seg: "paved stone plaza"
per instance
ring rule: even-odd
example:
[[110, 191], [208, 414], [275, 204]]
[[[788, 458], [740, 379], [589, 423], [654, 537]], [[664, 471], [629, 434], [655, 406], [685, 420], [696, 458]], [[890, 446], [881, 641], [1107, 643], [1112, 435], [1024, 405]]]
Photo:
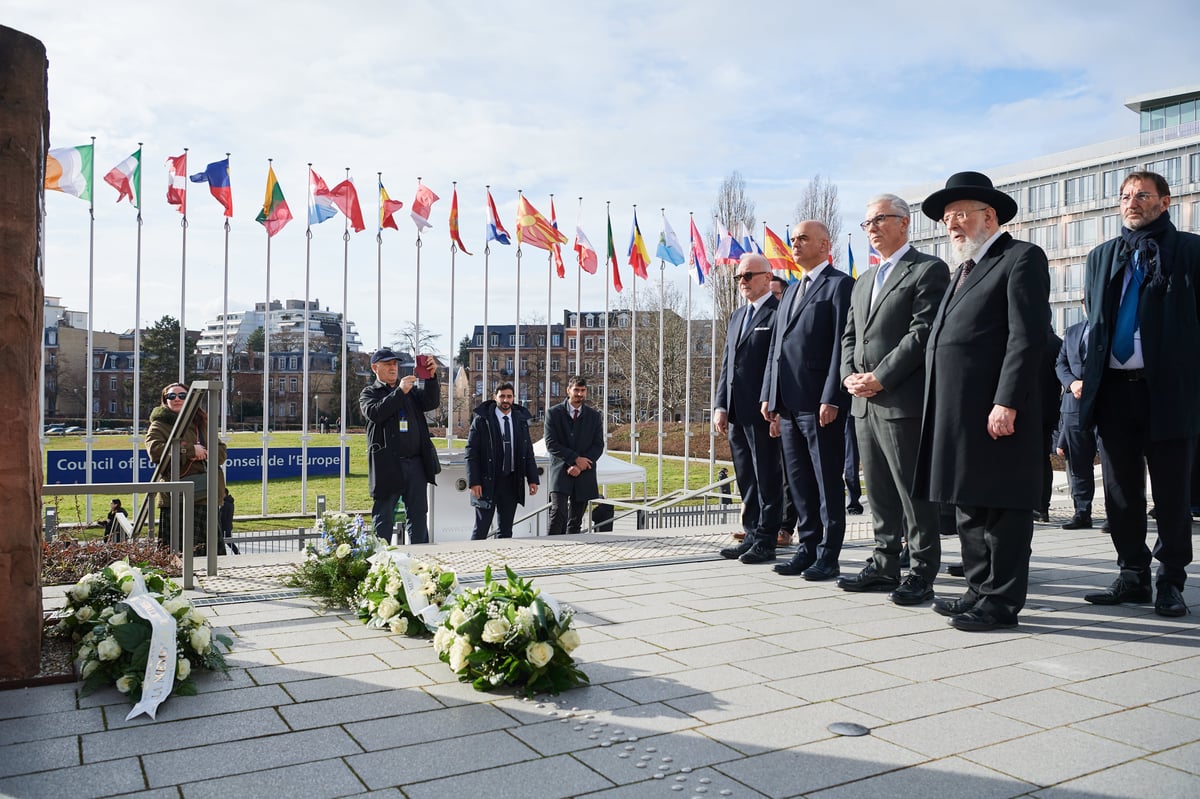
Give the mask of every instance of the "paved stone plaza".
[[[78, 699], [75, 684], [0, 692], [0, 795], [20, 797], [508, 797], [968, 797], [1200, 797], [1200, 568], [1185, 596], [1194, 613], [1178, 620], [1157, 617], [1150, 606], [1093, 607], [1081, 595], [1112, 580], [1110, 541], [1097, 530], [1066, 532], [1057, 527], [1070, 513], [1061, 506], [1052, 524], [1036, 526], [1029, 604], [1017, 629], [988, 633], [957, 632], [927, 606], [897, 607], [880, 594], [855, 594], [716, 557], [727, 536], [715, 529], [415, 547], [469, 577], [489, 563], [508, 563], [574, 609], [583, 644], [575, 653], [593, 684], [556, 697], [514, 698], [511, 693], [483, 694], [457, 682], [426, 641], [369, 630], [346, 612], [321, 615], [313, 601], [278, 589], [287, 555], [223, 557], [221, 577], [203, 582], [198, 604], [236, 640], [230, 680], [202, 676], [199, 697], [172, 697], [159, 709], [158, 720], [123, 721], [130, 704], [113, 690]], [[858, 516], [842, 558], [843, 573], [857, 569], [869, 551], [867, 519]], [[871, 729], [865, 737], [842, 737], [829, 731], [834, 722], [853, 722]], [[958, 595], [964, 581], [944, 576], [936, 583], [939, 595]], [[957, 541], [945, 538], [948, 560], [956, 559]]]

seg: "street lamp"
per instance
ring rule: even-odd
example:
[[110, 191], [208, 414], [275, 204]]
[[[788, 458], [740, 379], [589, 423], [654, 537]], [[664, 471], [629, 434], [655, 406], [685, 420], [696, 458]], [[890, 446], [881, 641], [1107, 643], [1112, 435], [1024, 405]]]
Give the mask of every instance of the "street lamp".
[[237, 392], [239, 416], [239, 424], [244, 426], [244, 407], [242, 399], [242, 393], [240, 389]]
[[314, 395], [314, 431], [319, 431], [320, 428], [319, 395]]

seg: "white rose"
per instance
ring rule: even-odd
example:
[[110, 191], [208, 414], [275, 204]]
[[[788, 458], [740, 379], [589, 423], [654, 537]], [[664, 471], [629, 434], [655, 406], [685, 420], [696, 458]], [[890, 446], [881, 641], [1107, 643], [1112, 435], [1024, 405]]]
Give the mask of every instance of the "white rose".
[[473, 652], [473, 648], [466, 638], [457, 636], [449, 651], [449, 665], [452, 671], [456, 673], [461, 672], [466, 666], [467, 657]]
[[518, 608], [516, 615], [516, 619], [517, 625], [523, 632], [527, 633], [533, 629], [534, 623], [534, 616], [532, 608], [526, 606]]
[[390, 623], [390, 631], [394, 634], [408, 634], [410, 624], [410, 620], [404, 617], [400, 617]]
[[112, 606], [107, 606], [100, 611], [99, 618], [102, 620], [107, 620], [114, 615], [114, 610]]
[[378, 611], [378, 615], [385, 620], [389, 619], [399, 613], [401, 607], [399, 602], [395, 599], [389, 596], [380, 601]]
[[190, 608], [190, 602], [182, 596], [177, 596], [167, 600], [162, 605], [165, 611], [171, 615], [174, 616], [182, 610]]
[[132, 577], [127, 576], [121, 579], [120, 587], [123, 593], [123, 594], [127, 596], [131, 594], [135, 587], [135, 582]]
[[207, 616], [202, 612], [193, 608], [189, 611], [185, 617], [188, 623], [194, 626], [199, 626], [204, 624], [207, 620]]
[[86, 645], [81, 647], [78, 654], [78, 660], [82, 662], [86, 661], [91, 658], [94, 652], [94, 646]]
[[92, 618], [95, 614], [93, 608], [86, 605], [82, 607], [74, 614], [76, 619], [81, 622], [86, 622]]
[[549, 663], [553, 656], [554, 652], [553, 648], [549, 643], [543, 642], [532, 642], [526, 649], [526, 657], [533, 666], [540, 668]]
[[574, 630], [568, 629], [559, 636], [558, 643], [566, 653], [570, 653], [580, 645], [580, 639], [578, 633]]
[[108, 636], [98, 644], [96, 649], [99, 660], [109, 661], [117, 659], [121, 654], [122, 650], [120, 645], [114, 637]]
[[130, 675], [124, 675], [116, 681], [116, 689], [122, 693], [127, 694], [136, 686], [136, 678]]
[[506, 618], [492, 619], [485, 623], [482, 633], [482, 640], [489, 643], [502, 643], [506, 638], [511, 628], [510, 624]]
[[122, 612], [122, 613], [113, 615], [107, 622], [112, 626], [119, 626], [128, 623], [128, 616], [127, 612]]
[[385, 591], [390, 594], [395, 595], [401, 591], [402, 587], [402, 583], [399, 577], [390, 577], [387, 581], [385, 587]]
[[335, 555], [337, 559], [343, 559], [351, 553], [351, 546], [347, 543], [342, 543], [336, 548]]
[[176, 675], [176, 679], [180, 681], [186, 680], [190, 674], [191, 670], [191, 665], [189, 660], [185, 657], [181, 657], [177, 660]]
[[78, 582], [69, 592], [72, 598], [79, 602], [86, 601], [91, 592], [90, 580], [85, 579]]
[[201, 655], [206, 654], [210, 647], [211, 637], [211, 632], [209, 626], [201, 626], [193, 630], [190, 636], [190, 642], [195, 652]]
[[455, 607], [451, 612], [449, 618], [450, 626], [456, 629], [467, 622], [468, 618], [461, 608]]
[[130, 573], [132, 569], [127, 561], [116, 561], [110, 564], [109, 568], [118, 578]]
[[433, 645], [435, 650], [439, 655], [448, 651], [453, 642], [455, 637], [453, 631], [449, 628], [444, 626], [440, 626], [435, 633], [433, 640]]
[[99, 667], [100, 663], [98, 660], [89, 660], [83, 665], [81, 672], [81, 678], [86, 679]]

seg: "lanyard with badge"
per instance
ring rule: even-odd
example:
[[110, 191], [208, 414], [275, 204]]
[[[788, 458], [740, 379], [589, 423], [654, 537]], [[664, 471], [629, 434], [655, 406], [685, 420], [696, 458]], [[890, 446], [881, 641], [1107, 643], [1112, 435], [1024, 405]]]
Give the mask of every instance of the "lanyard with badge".
[[409, 430], [409, 425], [405, 411], [401, 410], [398, 415], [398, 428], [400, 433], [407, 433]]

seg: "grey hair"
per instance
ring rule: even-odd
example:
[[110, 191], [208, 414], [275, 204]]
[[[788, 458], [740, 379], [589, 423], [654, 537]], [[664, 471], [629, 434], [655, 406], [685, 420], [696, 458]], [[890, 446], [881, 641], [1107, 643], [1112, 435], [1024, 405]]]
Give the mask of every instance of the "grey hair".
[[894, 213], [902, 215], [906, 218], [911, 218], [911, 211], [909, 206], [905, 200], [896, 195], [888, 193], [884, 193], [871, 198], [867, 203], [867, 207], [878, 204], [885, 203], [889, 206]]

